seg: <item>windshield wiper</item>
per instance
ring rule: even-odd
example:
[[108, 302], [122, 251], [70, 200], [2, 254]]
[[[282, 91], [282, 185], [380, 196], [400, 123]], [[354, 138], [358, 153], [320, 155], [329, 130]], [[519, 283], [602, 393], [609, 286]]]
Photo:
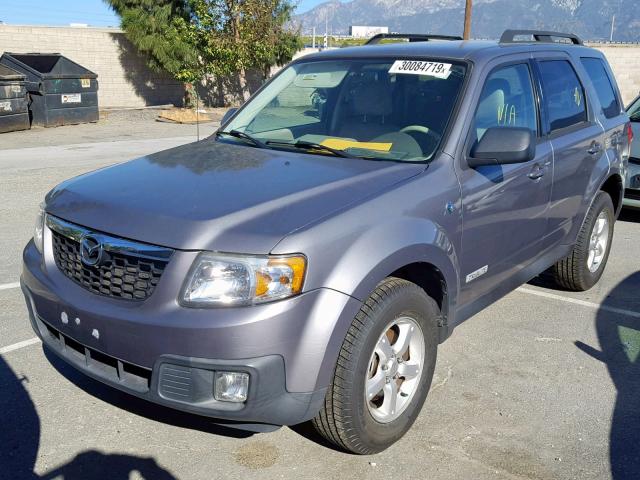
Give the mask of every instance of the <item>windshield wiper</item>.
[[237, 138], [246, 140], [253, 144], [255, 147], [269, 149], [270, 147], [265, 143], [253, 136], [245, 132], [233, 129], [229, 131], [217, 131], [215, 135], [217, 137], [221, 135], [228, 135]]
[[335, 149], [318, 143], [303, 141], [299, 141], [292, 143], [281, 141], [267, 141], [265, 145], [270, 146], [274, 145], [281, 146], [292, 147], [305, 150], [318, 150], [328, 152], [336, 156], [344, 158], [360, 158], [359, 156], [353, 155], [342, 150]]

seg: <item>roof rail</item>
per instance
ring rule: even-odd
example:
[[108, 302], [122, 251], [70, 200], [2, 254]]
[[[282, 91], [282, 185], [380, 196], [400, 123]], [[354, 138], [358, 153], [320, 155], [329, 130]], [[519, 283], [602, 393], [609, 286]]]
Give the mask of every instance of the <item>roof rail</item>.
[[505, 30], [498, 42], [502, 44], [519, 43], [531, 43], [533, 40], [516, 40], [516, 37], [532, 37], [534, 42], [553, 43], [561, 43], [554, 41], [554, 37], [570, 40], [573, 45], [583, 45], [582, 40], [575, 34], [548, 31], [530, 30]]
[[462, 37], [457, 36], [422, 34], [412, 34], [390, 33], [380, 33], [370, 38], [364, 45], [374, 45], [379, 43], [385, 39], [406, 39], [410, 42], [423, 42], [433, 40], [462, 40]]

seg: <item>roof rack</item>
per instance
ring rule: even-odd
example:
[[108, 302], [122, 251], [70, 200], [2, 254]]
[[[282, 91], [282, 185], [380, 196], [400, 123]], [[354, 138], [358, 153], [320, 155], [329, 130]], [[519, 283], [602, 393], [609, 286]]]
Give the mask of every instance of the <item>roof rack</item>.
[[554, 41], [554, 38], [568, 39], [573, 45], [583, 45], [582, 40], [575, 34], [548, 31], [528, 30], [505, 30], [498, 42], [502, 44], [519, 43], [531, 43], [532, 39], [522, 40], [516, 40], [516, 37], [532, 37], [534, 42], [551, 43], [561, 43]]
[[423, 42], [433, 40], [462, 40], [462, 37], [457, 36], [422, 34], [412, 34], [390, 33], [380, 33], [370, 38], [364, 45], [373, 45], [378, 44], [385, 39], [406, 39], [410, 42]]

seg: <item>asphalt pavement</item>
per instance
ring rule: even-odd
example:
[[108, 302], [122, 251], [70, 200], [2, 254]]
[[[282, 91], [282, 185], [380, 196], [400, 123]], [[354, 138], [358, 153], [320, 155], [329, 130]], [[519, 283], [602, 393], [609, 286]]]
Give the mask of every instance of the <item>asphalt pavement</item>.
[[[92, 130], [78, 143], [77, 126], [0, 136], [0, 300], [0, 460], [0, 479], [223, 479], [232, 478], [299, 479], [333, 478], [474, 479], [638, 479], [640, 470], [640, 213], [625, 212], [617, 225], [612, 253], [602, 281], [589, 292], [576, 294], [547, 289], [535, 283], [523, 286], [465, 323], [440, 348], [435, 378], [427, 402], [415, 425], [401, 441], [379, 455], [360, 457], [336, 451], [316, 437], [307, 425], [281, 429], [272, 433], [250, 435], [213, 425], [209, 420], [152, 405], [91, 381], [45, 351], [32, 333], [18, 283], [21, 266], [21, 249], [31, 236], [37, 207], [46, 192], [63, 179], [130, 158], [195, 140], [194, 129], [147, 125], [142, 136], [129, 136], [127, 131]], [[211, 123], [203, 131], [212, 132]]]

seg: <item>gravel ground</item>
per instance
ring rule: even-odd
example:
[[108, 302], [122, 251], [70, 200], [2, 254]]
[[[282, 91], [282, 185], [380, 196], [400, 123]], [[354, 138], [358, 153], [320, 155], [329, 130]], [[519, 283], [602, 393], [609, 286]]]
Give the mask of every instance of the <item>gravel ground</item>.
[[[527, 284], [461, 325], [440, 348], [436, 374], [425, 407], [407, 436], [387, 451], [370, 457], [349, 456], [327, 446], [305, 425], [265, 434], [248, 435], [213, 425], [210, 421], [151, 405], [90, 380], [44, 351], [30, 329], [21, 292], [15, 285], [20, 275], [20, 250], [30, 237], [37, 206], [46, 191], [64, 178], [119, 161], [195, 140], [192, 126], [159, 124], [152, 119], [121, 120], [94, 125], [25, 132], [21, 145], [31, 148], [9, 149], [1, 136], [0, 220], [0, 369], [0, 478], [13, 479], [217, 479], [239, 478], [294, 479], [339, 478], [466, 479], [640, 479], [640, 298], [640, 213], [626, 212], [617, 224], [612, 254], [602, 281], [588, 293], [569, 294]], [[95, 142], [78, 145], [79, 134]], [[127, 137], [128, 128], [145, 132]]]

